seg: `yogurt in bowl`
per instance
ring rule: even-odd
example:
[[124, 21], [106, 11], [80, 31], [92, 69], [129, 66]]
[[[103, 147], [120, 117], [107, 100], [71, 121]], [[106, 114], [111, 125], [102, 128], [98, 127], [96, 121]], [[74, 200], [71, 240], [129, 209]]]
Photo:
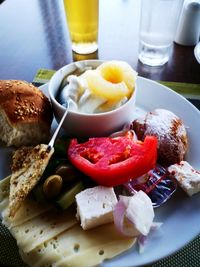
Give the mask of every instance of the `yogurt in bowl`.
[[137, 73], [126, 62], [120, 61], [108, 61], [104, 62], [99, 60], [86, 60], [84, 61], [74, 62], [63, 67], [54, 74], [50, 81], [48, 89], [56, 120], [59, 121], [64, 113], [66, 102], [69, 102], [70, 110], [63, 124], [63, 128], [67, 135], [75, 137], [83, 137], [106, 136], [122, 128], [124, 124], [129, 123], [133, 118], [137, 88], [136, 83]]

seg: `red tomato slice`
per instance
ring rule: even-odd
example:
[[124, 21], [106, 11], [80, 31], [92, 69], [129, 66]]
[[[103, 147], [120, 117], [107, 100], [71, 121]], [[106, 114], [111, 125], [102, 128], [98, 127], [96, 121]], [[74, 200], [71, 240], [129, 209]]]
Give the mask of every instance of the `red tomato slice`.
[[75, 167], [101, 185], [108, 186], [114, 186], [122, 184], [128, 181], [128, 180], [136, 178], [146, 173], [151, 169], [155, 167], [157, 156], [157, 141], [156, 137], [150, 136], [146, 136], [144, 142], [138, 141], [134, 141], [130, 133], [129, 135], [111, 138], [111, 137], [90, 138], [87, 142], [79, 144], [76, 139], [73, 139], [70, 144], [68, 151], [68, 158]]

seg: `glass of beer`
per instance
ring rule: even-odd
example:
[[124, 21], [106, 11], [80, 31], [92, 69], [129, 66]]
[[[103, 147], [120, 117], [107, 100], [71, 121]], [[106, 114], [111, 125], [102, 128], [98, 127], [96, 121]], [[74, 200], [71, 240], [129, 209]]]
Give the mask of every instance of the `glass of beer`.
[[98, 47], [98, 28], [99, 6], [99, 0], [64, 0], [64, 5], [67, 21], [72, 43], [72, 50], [79, 54], [88, 54], [92, 53], [96, 51]]

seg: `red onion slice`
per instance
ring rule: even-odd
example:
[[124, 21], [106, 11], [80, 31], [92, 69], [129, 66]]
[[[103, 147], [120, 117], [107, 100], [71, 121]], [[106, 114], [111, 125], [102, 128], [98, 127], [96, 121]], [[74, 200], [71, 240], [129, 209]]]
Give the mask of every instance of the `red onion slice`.
[[125, 218], [126, 208], [127, 208], [125, 204], [121, 199], [116, 205], [114, 209], [113, 216], [114, 214], [114, 222], [117, 229], [120, 233], [126, 236], [132, 236], [131, 233], [130, 229], [130, 225], [129, 224], [125, 224]]
[[119, 202], [115, 205], [113, 213], [114, 217], [114, 221], [115, 225], [118, 230], [118, 231], [127, 236], [130, 236], [135, 237], [141, 234], [143, 235], [147, 235], [149, 233], [151, 226], [153, 222], [154, 214], [152, 203], [149, 197], [142, 191], [138, 191], [140, 192], [136, 192], [133, 196], [127, 197], [129, 196], [120, 196], [120, 198]]
[[[142, 235], [140, 235], [137, 237], [137, 241], [139, 248], [139, 253], [143, 253], [145, 249], [145, 247], [148, 241], [148, 237], [144, 235], [140, 234]], [[157, 231], [158, 231], [159, 227], [160, 228], [162, 224], [161, 222], [153, 222], [151, 227], [150, 229], [150, 233]]]

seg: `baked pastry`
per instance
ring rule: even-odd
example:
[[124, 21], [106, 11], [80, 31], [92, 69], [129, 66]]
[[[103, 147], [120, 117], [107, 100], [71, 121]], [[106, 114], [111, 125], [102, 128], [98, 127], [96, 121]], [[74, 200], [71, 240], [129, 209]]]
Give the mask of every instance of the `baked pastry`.
[[134, 120], [131, 126], [135, 132], [139, 140], [144, 140], [145, 136], [150, 135], [156, 136], [158, 140], [158, 162], [165, 165], [170, 165], [176, 163], [178, 163], [184, 159], [188, 146], [188, 142], [187, 133], [184, 125], [182, 120], [172, 112], [168, 110], [162, 109], [155, 109], [155, 110], [147, 113], [144, 118], [141, 118]]
[[9, 146], [13, 145], [17, 147], [24, 145], [33, 145], [46, 142], [49, 138], [50, 134], [50, 127], [52, 122], [53, 116], [51, 105], [48, 99], [39, 89], [35, 87], [31, 84], [24, 81], [10, 80], [0, 80], [0, 139], [4, 142]]

